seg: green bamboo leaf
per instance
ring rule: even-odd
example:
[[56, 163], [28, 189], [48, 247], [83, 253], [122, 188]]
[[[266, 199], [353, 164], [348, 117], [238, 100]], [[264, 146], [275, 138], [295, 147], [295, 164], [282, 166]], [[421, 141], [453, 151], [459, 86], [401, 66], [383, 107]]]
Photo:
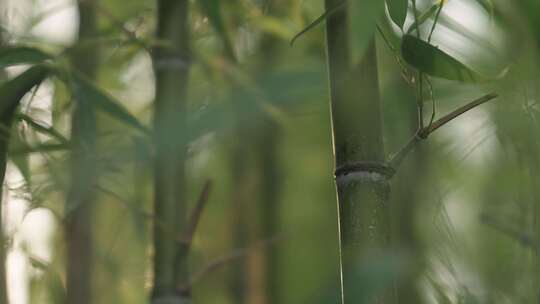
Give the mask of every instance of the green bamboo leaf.
[[225, 23], [222, 16], [221, 9], [221, 5], [220, 5], [222, 1], [218, 0], [198, 0], [199, 4], [203, 13], [207, 16], [212, 26], [216, 32], [220, 37], [224, 43], [225, 49], [229, 57], [233, 59], [237, 56], [235, 56], [234, 48], [232, 43]]
[[42, 123], [36, 121], [31, 117], [27, 115], [22, 113], [18, 113], [16, 116], [17, 119], [25, 122], [37, 132], [47, 135], [51, 137], [55, 138], [62, 143], [67, 143], [69, 142], [67, 138], [62, 135], [61, 133], [51, 126], [47, 126], [42, 124]]
[[[16, 109], [18, 106], [21, 100], [32, 88], [42, 82], [47, 76], [49, 72], [49, 69], [43, 66], [34, 66], [16, 77], [4, 83], [0, 88], [0, 123], [1, 127], [0, 146], [0, 151], [3, 164], [1, 165], [5, 166], [5, 155], [8, 150], [8, 145], [11, 128]], [[28, 163], [28, 159], [24, 158], [11, 157], [27, 181], [28, 183], [30, 180], [30, 175]], [[22, 141], [17, 135], [14, 139], [15, 144], [16, 144]]]
[[73, 86], [74, 94], [77, 100], [85, 101], [89, 104], [94, 104], [99, 109], [108, 114], [112, 117], [126, 124], [147, 134], [151, 134], [146, 126], [145, 126], [124, 107], [110, 95], [103, 91], [90, 81], [81, 75], [75, 75], [73, 78]]
[[416, 19], [407, 30], [407, 34], [411, 33], [417, 29], [431, 17], [435, 15], [441, 4], [437, 3], [433, 5], [432, 5], [429, 9], [417, 17], [417, 21]]
[[33, 64], [40, 63], [53, 58], [52, 56], [40, 50], [35, 48], [25, 47], [8, 47], [0, 50], [0, 69], [16, 65], [25, 64]]
[[406, 62], [420, 71], [432, 76], [453, 80], [468, 82], [479, 82], [488, 80], [488, 78], [483, 76], [472, 70], [451, 56], [434, 46], [412, 35], [404, 35], [402, 42], [401, 54]]
[[407, 14], [408, 6], [408, 0], [387, 0], [386, 2], [391, 19], [401, 28], [402, 28], [405, 22]]

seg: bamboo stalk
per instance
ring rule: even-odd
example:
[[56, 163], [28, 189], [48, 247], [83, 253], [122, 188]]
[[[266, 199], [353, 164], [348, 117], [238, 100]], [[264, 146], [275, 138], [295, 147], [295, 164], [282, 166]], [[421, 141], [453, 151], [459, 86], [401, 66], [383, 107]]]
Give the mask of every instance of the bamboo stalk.
[[[380, 100], [378, 86], [378, 75], [375, 48], [375, 43], [373, 37], [369, 47], [358, 66], [351, 68], [350, 55], [348, 8], [333, 13], [328, 17], [326, 25], [327, 52], [330, 86], [333, 136], [336, 171], [336, 183], [338, 196], [342, 287], [342, 302], [346, 304], [355, 302], [358, 291], [358, 263], [370, 255], [389, 250], [390, 234], [390, 210], [388, 199], [390, 189], [388, 181], [390, 171], [384, 163], [384, 149], [383, 144]], [[370, 299], [369, 303], [387, 304], [395, 302], [395, 296], [389, 292], [382, 292]], [[337, 6], [342, 0], [326, 0], [325, 5], [327, 10]]]
[[189, 50], [188, 0], [158, 0], [158, 16], [157, 39], [166, 43], [154, 50], [153, 59], [156, 81], [156, 93], [154, 118], [156, 154], [154, 166], [154, 211], [155, 215], [154, 228], [154, 284], [151, 297], [153, 304], [172, 303], [191, 303], [189, 283], [188, 256], [189, 247], [185, 242], [178, 242], [178, 235], [172, 235], [169, 231], [181, 232], [187, 225], [186, 181], [185, 172], [186, 145], [182, 139], [178, 141], [174, 140], [174, 130], [186, 129], [186, 93], [188, 81], [190, 61]]
[[[97, 173], [95, 164], [96, 144], [96, 120], [94, 107], [86, 101], [76, 99], [73, 111], [71, 137], [72, 146], [71, 163], [71, 186], [68, 192], [66, 204], [65, 235], [67, 246], [67, 252], [66, 303], [75, 303], [84, 304], [92, 302], [93, 243], [92, 236], [92, 219], [93, 205], [96, 199], [94, 189], [97, 179]], [[95, 0], [79, 0], [78, 7], [80, 20], [79, 29], [79, 40], [82, 41], [95, 35], [97, 24], [95, 6]], [[71, 58], [74, 68], [91, 78], [95, 78], [98, 54], [95, 48], [90, 49], [82, 46], [75, 46]]]

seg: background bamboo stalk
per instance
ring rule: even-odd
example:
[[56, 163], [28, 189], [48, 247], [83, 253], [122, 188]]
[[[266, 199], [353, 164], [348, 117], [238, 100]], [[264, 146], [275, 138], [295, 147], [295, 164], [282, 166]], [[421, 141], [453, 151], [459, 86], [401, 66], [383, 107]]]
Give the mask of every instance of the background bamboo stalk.
[[[65, 226], [65, 235], [67, 246], [67, 252], [66, 303], [92, 303], [93, 236], [92, 219], [93, 205], [96, 199], [95, 192], [95, 186], [97, 182], [96, 157], [96, 115], [94, 106], [85, 99], [80, 98], [75, 100], [72, 116], [71, 139], [73, 145], [71, 157], [71, 187], [67, 195]], [[89, 78], [95, 78], [98, 61], [98, 51], [94, 48], [89, 48], [82, 45], [85, 40], [94, 37], [97, 31], [96, 0], [79, 0], [78, 4], [79, 20], [79, 45], [74, 48], [71, 58], [74, 68]]]
[[156, 91], [154, 120], [156, 152], [154, 174], [154, 285], [152, 293], [152, 303], [184, 303], [189, 302], [191, 297], [189, 285], [188, 254], [189, 246], [183, 242], [178, 242], [178, 237], [187, 224], [186, 184], [185, 169], [186, 147], [185, 138], [172, 140], [171, 135], [177, 130], [182, 130], [186, 128], [186, 93], [190, 62], [189, 49], [188, 0], [182, 0], [178, 1], [158, 0], [158, 14], [157, 37], [163, 44], [155, 49], [153, 60], [156, 80]]
[[[390, 190], [384, 160], [380, 99], [378, 88], [378, 75], [374, 41], [372, 37], [370, 44], [361, 61], [357, 66], [351, 68], [348, 15], [347, 8], [328, 16], [326, 27], [328, 65], [331, 95], [332, 120], [339, 212], [342, 289], [342, 300], [344, 304], [354, 301], [358, 293], [359, 264], [364, 260], [388, 249], [390, 241], [390, 213], [388, 199]], [[393, 295], [381, 293], [369, 299], [369, 303], [394, 303]], [[326, 0], [325, 4], [327, 11], [340, 4], [341, 0]]]

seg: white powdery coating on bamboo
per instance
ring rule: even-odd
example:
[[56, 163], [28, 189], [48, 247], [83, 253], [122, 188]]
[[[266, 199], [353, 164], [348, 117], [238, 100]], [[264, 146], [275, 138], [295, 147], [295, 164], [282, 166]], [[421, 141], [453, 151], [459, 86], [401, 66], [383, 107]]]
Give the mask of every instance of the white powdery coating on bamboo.
[[365, 182], [378, 183], [385, 182], [387, 178], [385, 175], [378, 172], [368, 171], [360, 171], [356, 172], [351, 172], [347, 174], [335, 177], [338, 184], [347, 184], [355, 182]]

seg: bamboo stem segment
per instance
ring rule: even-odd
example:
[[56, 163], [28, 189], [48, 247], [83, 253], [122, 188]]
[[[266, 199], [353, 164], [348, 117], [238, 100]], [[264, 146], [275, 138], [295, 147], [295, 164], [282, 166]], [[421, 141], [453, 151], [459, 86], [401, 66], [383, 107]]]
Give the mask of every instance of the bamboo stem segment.
[[[333, 135], [336, 171], [336, 182], [338, 197], [342, 287], [342, 303], [347, 304], [358, 301], [359, 272], [358, 267], [362, 260], [377, 252], [388, 251], [390, 243], [390, 212], [388, 202], [389, 190], [387, 169], [384, 163], [384, 154], [380, 100], [378, 85], [378, 76], [374, 38], [358, 66], [351, 67], [350, 58], [349, 28], [347, 8], [334, 13], [328, 17], [326, 25], [328, 66], [330, 85]], [[369, 303], [386, 304], [395, 302], [391, 293], [383, 292], [373, 296]], [[341, 0], [326, 0], [326, 9], [328, 10], [340, 4]]]
[[177, 303], [189, 303], [191, 298], [189, 287], [188, 256], [189, 246], [183, 242], [178, 242], [178, 236], [187, 225], [187, 216], [185, 164], [186, 150], [185, 138], [177, 139], [174, 135], [176, 130], [186, 129], [186, 93], [190, 65], [188, 13], [189, 0], [158, 0], [158, 11], [157, 39], [164, 42], [154, 50], [153, 59], [156, 81], [156, 91], [154, 120], [156, 153], [154, 164], [154, 212], [155, 216], [154, 227], [154, 285], [151, 298], [153, 304]]

